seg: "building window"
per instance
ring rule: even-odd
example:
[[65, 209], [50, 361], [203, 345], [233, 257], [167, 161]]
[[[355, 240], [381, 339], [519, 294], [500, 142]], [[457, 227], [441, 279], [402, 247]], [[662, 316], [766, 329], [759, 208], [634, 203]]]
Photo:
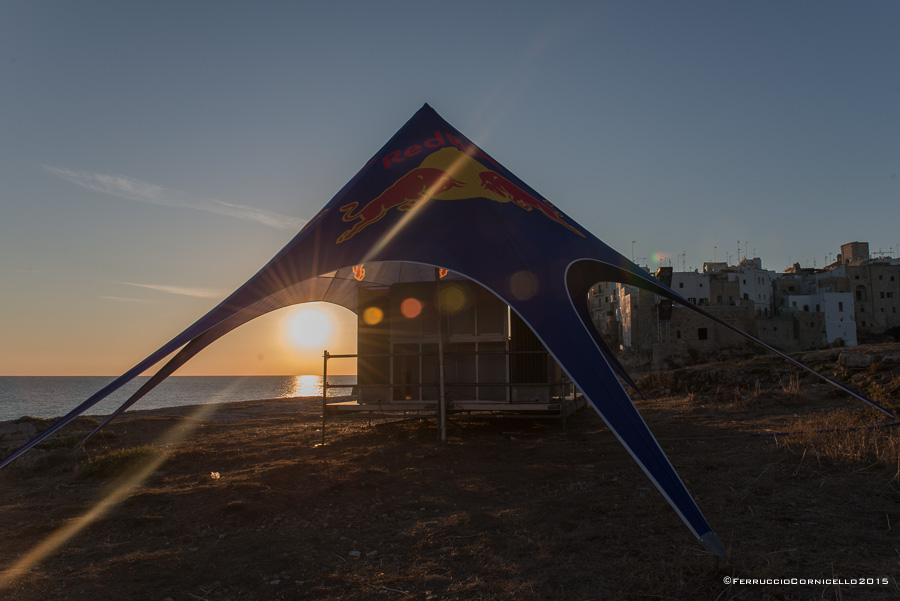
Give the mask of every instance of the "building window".
[[698, 328], [698, 339], [701, 340], [707, 340], [708, 338], [708, 332], [707, 328]]
[[890, 276], [890, 281], [895, 281], [895, 276], [891, 275], [893, 276]]
[[676, 339], [681, 339], [681, 332], [680, 330], [676, 330]]
[[859, 275], [855, 275], [854, 278], [855, 280], [859, 280], [860, 278], [860, 276]]
[[883, 299], [885, 298], [885, 293], [883, 292], [880, 293], [880, 298]]
[[792, 302], [792, 307], [797, 307], [797, 302], [795, 301]]
[[794, 286], [788, 286], [788, 290], [789, 292], [793, 292], [795, 290]]
[[679, 288], [684, 288], [684, 284], [683, 282], [679, 282]]
[[862, 326], [865, 327], [866, 327], [866, 322], [864, 321], [862, 321]]
[[745, 279], [743, 279], [743, 284], [745, 285], [747, 284], [747, 280]]
[[804, 305], [803, 307], [803, 311], [805, 312], [809, 312], [809, 305]]
[[893, 292], [887, 292], [886, 294], [887, 298], [893, 298]]
[[879, 275], [878, 278], [879, 280], [883, 280], [883, 275]]
[[743, 297], [745, 301], [746, 300], [749, 300], [749, 295], [748, 293], [744, 293]]
[[820, 312], [821, 311], [820, 306], [818, 303], [816, 306], [816, 312]]
[[838, 302], [838, 308], [839, 312], [843, 312], [843, 302]]

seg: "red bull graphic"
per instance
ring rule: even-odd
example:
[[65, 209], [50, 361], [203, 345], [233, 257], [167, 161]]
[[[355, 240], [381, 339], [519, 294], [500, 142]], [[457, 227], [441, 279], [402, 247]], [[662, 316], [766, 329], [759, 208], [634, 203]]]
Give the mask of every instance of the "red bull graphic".
[[361, 281], [364, 279], [366, 271], [364, 265], [360, 264], [352, 267], [352, 270], [354, 277], [357, 281]]
[[390, 209], [409, 210], [425, 199], [433, 198], [454, 187], [462, 187], [462, 183], [455, 180], [443, 170], [425, 167], [419, 167], [407, 173], [375, 199], [358, 209], [358, 202], [353, 202], [340, 207], [344, 222], [357, 222], [352, 228], [346, 231], [337, 239], [337, 244], [348, 240], [370, 225], [382, 219]]
[[562, 215], [550, 202], [533, 197], [499, 174], [491, 171], [487, 171], [480, 174], [482, 187], [506, 198], [517, 206], [528, 211], [536, 209], [547, 217], [569, 229], [580, 236], [585, 237], [582, 233], [562, 219]]
[[[578, 235], [584, 237], [582, 233], [564, 220], [563, 215], [550, 202], [531, 195], [500, 174], [488, 168], [473, 158], [471, 153], [462, 151], [454, 145], [437, 150], [423, 160], [420, 166], [409, 171], [376, 198], [359, 208], [359, 202], [352, 202], [340, 207], [343, 221], [354, 225], [339, 236], [336, 242], [341, 243], [351, 239], [362, 230], [385, 217], [391, 209], [407, 212], [428, 200], [446, 201], [479, 198], [485, 198], [497, 202], [508, 203], [530, 212], [534, 210]], [[385, 166], [405, 160], [404, 153], [398, 154], [394, 152], [383, 158]], [[415, 145], [408, 148], [407, 152], [420, 153], [423, 147]], [[444, 143], [444, 138], [435, 131], [434, 143]]]
[[439, 278], [443, 278], [450, 272], [446, 269], [440, 268], [438, 271]]

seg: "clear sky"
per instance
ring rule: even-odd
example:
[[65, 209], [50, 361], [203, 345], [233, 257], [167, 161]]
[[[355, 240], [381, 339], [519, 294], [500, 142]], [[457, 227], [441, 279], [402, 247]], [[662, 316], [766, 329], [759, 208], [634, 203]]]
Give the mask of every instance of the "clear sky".
[[[251, 276], [286, 243], [425, 101], [564, 212], [624, 254], [655, 269], [660, 252], [678, 269], [700, 267], [703, 261], [735, 259], [739, 252], [762, 257], [764, 267], [780, 271], [793, 262], [820, 267], [846, 242], [860, 240], [895, 256], [900, 246], [900, 5], [891, 1], [843, 2], [451, 2], [67, 2], [5, 0], [0, 5], [0, 374], [119, 375], [177, 334]], [[322, 348], [349, 353], [355, 349], [354, 315], [334, 308], [332, 335], [303, 350], [289, 336], [290, 308], [238, 329], [188, 364], [180, 374], [284, 374], [320, 372]]]

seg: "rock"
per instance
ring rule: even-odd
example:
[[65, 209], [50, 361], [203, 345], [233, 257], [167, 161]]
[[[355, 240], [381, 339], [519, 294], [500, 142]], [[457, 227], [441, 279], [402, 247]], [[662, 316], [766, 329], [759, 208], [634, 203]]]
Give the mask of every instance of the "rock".
[[873, 363], [873, 357], [844, 351], [839, 355], [838, 360], [839, 365], [844, 368], [863, 368], [867, 367]]

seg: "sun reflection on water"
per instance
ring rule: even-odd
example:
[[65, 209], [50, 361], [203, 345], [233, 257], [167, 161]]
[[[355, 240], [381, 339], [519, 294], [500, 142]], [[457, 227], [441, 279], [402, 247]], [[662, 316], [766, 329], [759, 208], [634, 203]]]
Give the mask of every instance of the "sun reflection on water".
[[322, 393], [322, 380], [321, 376], [311, 375], [294, 376], [292, 395], [296, 397], [304, 397], [317, 396], [321, 397]]

